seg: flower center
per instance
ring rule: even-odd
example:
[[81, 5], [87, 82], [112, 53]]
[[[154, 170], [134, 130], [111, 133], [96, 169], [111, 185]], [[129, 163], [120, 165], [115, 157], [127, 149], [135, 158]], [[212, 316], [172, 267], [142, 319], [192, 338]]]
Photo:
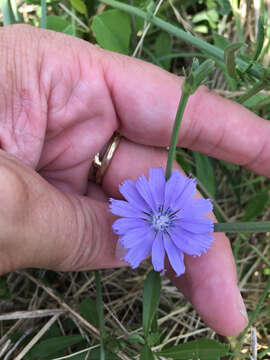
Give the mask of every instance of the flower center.
[[151, 211], [150, 213], [146, 212], [143, 214], [147, 215], [147, 218], [142, 219], [150, 223], [153, 230], [157, 232], [159, 231], [166, 232], [174, 225], [173, 223], [177, 220], [177, 216], [175, 215], [180, 211], [174, 211], [169, 208], [168, 207], [165, 211], [163, 206], [160, 206], [157, 212], [153, 212]]
[[152, 219], [152, 227], [157, 231], [163, 231], [167, 230], [170, 226], [172, 221], [171, 220], [168, 215], [164, 215], [160, 212], [156, 214], [153, 214]]

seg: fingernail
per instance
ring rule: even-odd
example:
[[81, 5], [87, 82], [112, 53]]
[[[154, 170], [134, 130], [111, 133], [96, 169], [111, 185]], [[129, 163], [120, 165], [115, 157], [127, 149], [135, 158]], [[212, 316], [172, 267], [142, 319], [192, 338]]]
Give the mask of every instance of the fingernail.
[[120, 260], [122, 260], [125, 255], [126, 255], [127, 249], [124, 248], [118, 240], [116, 245], [115, 252], [115, 257]]
[[244, 303], [243, 298], [242, 298], [240, 290], [238, 288], [238, 308], [240, 313], [244, 316], [247, 321], [248, 321], [248, 316], [245, 304]]

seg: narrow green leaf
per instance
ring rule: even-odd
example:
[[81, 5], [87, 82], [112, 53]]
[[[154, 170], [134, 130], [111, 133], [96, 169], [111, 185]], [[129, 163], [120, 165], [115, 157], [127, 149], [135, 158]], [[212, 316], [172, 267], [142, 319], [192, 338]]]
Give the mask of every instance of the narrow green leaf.
[[25, 360], [37, 360], [48, 359], [49, 357], [59, 353], [59, 351], [64, 350], [68, 347], [79, 343], [85, 340], [80, 336], [82, 335], [71, 335], [69, 336], [64, 336], [52, 338], [43, 341], [35, 345], [29, 352], [25, 357]]
[[[154, 50], [156, 57], [165, 56], [171, 54], [172, 50], [171, 43], [171, 38], [169, 34], [165, 32], [161, 32], [157, 37], [155, 42], [154, 49]], [[161, 63], [163, 67], [167, 70], [169, 70], [170, 69], [171, 59], [167, 58], [169, 59], [164, 60], [160, 60]]]
[[12, 10], [10, 2], [10, 0], [1, 0], [1, 3], [0, 1], [3, 16], [3, 20], [4, 26], [10, 25], [15, 23], [15, 17]]
[[96, 303], [93, 299], [89, 298], [85, 298], [80, 304], [79, 308], [80, 310], [80, 314], [90, 323], [96, 327], [100, 326], [99, 325], [98, 313], [97, 312]]
[[181, 360], [192, 360], [190, 359], [198, 360], [196, 359], [205, 360], [219, 360], [223, 356], [227, 355], [229, 348], [229, 346], [221, 343], [214, 340], [208, 339], [202, 339], [191, 341], [187, 342], [187, 343], [170, 347], [170, 348], [160, 352], [157, 352], [156, 354], [163, 357]]
[[196, 166], [196, 176], [200, 182], [206, 189], [211, 195], [213, 197], [215, 197], [216, 189], [216, 185], [214, 169], [208, 156], [195, 152], [193, 152], [194, 157]]
[[262, 50], [264, 42], [265, 34], [265, 32], [262, 17], [260, 16], [258, 20], [257, 31], [256, 48], [253, 57], [253, 61], [256, 61], [258, 58]]
[[132, 342], [136, 342], [141, 344], [144, 345], [145, 343], [145, 342], [142, 336], [137, 333], [135, 333], [133, 334], [128, 337], [128, 341]]
[[143, 298], [143, 328], [146, 339], [147, 338], [153, 319], [158, 307], [160, 299], [161, 284], [159, 272], [151, 271], [147, 277], [144, 283]]
[[153, 353], [151, 349], [148, 345], [144, 345], [141, 351], [140, 356], [140, 360], [153, 360], [155, 359]]
[[94, 17], [91, 28], [96, 38], [99, 45], [108, 50], [109, 50], [125, 54], [129, 54], [129, 45], [131, 33], [131, 29], [130, 16], [118, 10], [108, 10]]
[[86, 16], [87, 16], [87, 8], [85, 4], [82, 0], [69, 0], [71, 1], [71, 5], [80, 13]]
[[217, 232], [269, 232], [270, 230], [270, 221], [265, 221], [267, 222], [244, 222], [224, 223], [215, 223], [214, 226], [214, 231]]
[[237, 78], [236, 69], [235, 70], [236, 65], [235, 56], [235, 52], [241, 48], [245, 44], [241, 42], [237, 42], [239, 43], [234, 43], [229, 45], [225, 48], [224, 55], [224, 59], [226, 67], [227, 72], [229, 76], [235, 79]]
[[260, 215], [264, 210], [268, 202], [269, 198], [269, 196], [267, 192], [263, 192], [255, 196], [249, 203], [247, 207], [244, 215], [242, 220], [245, 221], [249, 221], [254, 219]]

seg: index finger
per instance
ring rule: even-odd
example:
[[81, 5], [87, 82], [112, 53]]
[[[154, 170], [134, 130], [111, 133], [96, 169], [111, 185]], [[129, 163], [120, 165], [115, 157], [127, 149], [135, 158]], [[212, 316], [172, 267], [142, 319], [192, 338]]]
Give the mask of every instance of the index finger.
[[[103, 62], [106, 80], [111, 92], [114, 105], [120, 121], [120, 132], [129, 139], [135, 142], [147, 145], [162, 146], [168, 146], [170, 139], [174, 120], [181, 93], [181, 84], [184, 79], [167, 72], [158, 67], [148, 63], [121, 55], [104, 52]], [[270, 152], [270, 144], [268, 140], [270, 135], [270, 123], [254, 114], [242, 106], [219, 96], [202, 86], [195, 94], [190, 97], [181, 126], [178, 145], [227, 161], [238, 164], [263, 175], [270, 176], [270, 164], [268, 160]]]

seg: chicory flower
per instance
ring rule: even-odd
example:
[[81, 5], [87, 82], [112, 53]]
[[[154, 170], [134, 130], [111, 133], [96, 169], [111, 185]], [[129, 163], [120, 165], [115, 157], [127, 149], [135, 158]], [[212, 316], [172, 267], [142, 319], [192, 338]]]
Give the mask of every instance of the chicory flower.
[[213, 207], [210, 199], [194, 198], [196, 187], [196, 180], [192, 178], [187, 178], [177, 170], [173, 171], [171, 176], [166, 182], [163, 168], [150, 168], [148, 181], [144, 175], [139, 176], [136, 182], [129, 180], [124, 181], [118, 188], [126, 201], [110, 199], [110, 212], [121, 217], [114, 222], [113, 227], [114, 232], [119, 236], [119, 242], [127, 251], [123, 259], [129, 263], [132, 268], [136, 268], [152, 251], [152, 263], [155, 270], [165, 272], [164, 265], [165, 253], [167, 253], [169, 261], [177, 276], [179, 276], [185, 272], [184, 253], [195, 256], [199, 256], [207, 251], [214, 238], [211, 234], [213, 230], [213, 221], [205, 216], [211, 212]]

